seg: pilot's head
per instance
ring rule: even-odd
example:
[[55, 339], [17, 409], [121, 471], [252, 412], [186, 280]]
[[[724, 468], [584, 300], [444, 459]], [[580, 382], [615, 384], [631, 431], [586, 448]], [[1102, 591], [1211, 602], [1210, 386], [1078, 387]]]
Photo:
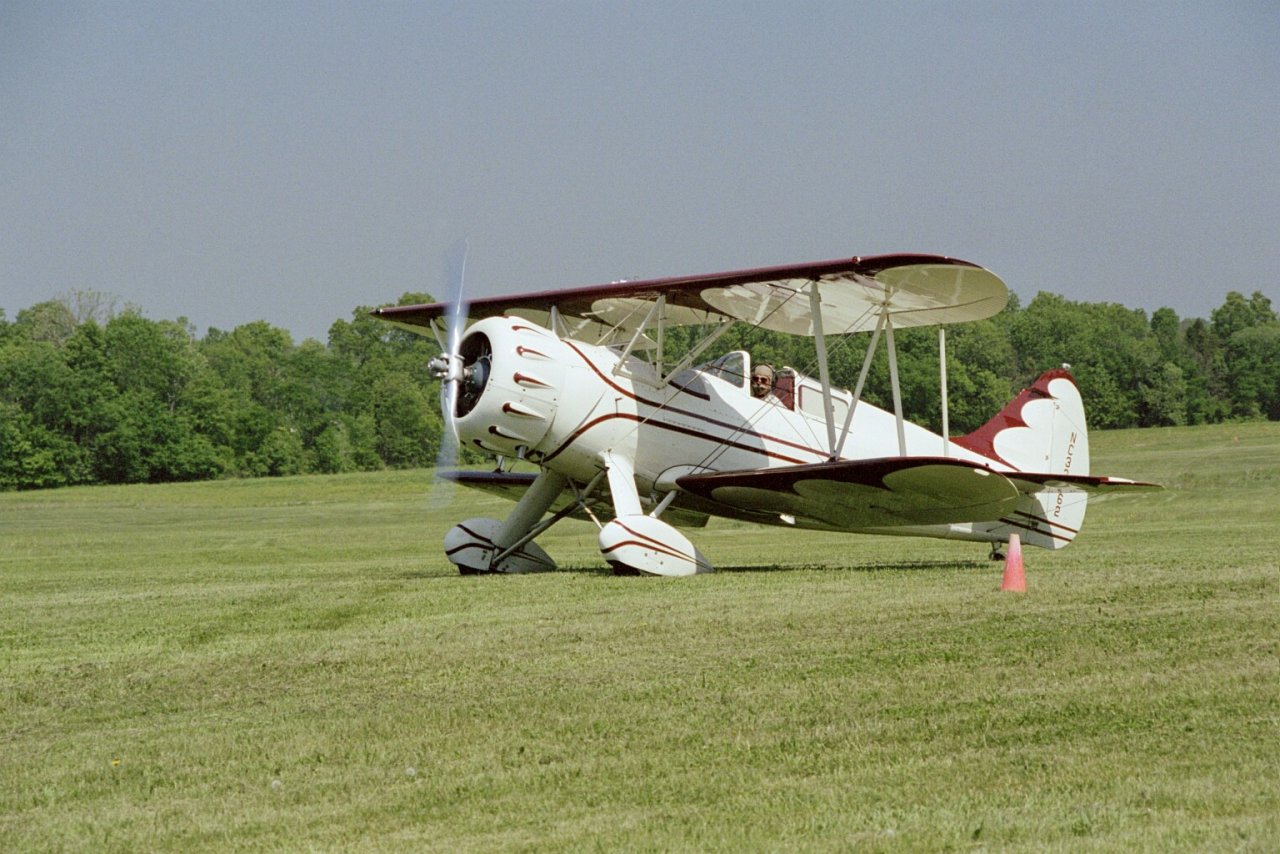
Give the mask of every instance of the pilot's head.
[[761, 364], [754, 367], [751, 380], [751, 392], [754, 397], [764, 397], [772, 391], [774, 380], [774, 371], [768, 364]]

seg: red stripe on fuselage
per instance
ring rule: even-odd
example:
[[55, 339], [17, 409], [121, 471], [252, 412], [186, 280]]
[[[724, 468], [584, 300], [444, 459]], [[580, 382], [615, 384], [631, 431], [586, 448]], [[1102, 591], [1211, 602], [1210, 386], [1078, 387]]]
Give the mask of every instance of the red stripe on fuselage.
[[[999, 521], [1012, 527], [1019, 528], [1028, 532], [1064, 542], [1071, 542], [1074, 537], [1055, 533], [1052, 530], [1046, 531], [1039, 528], [1013, 518], [1003, 517]], [[1045, 521], [1032, 516], [1026, 517], [1037, 522], [1041, 522]]]
[[629, 413], [610, 413], [587, 422], [580, 427], [558, 447], [543, 458], [542, 462], [547, 462], [559, 455], [590, 429], [612, 420], [618, 419], [636, 422], [705, 440], [720, 446], [725, 446], [758, 454], [792, 464], [803, 464], [809, 461], [799, 459], [764, 449], [741, 443], [727, 440], [721, 436]]
[[1015, 511], [1014, 515], [1032, 520], [1038, 523], [1042, 523], [1054, 528], [1067, 532], [1074, 536], [1078, 534], [1080, 530], [1053, 521], [1046, 518], [1039, 517], [1022, 511]]
[[613, 418], [624, 418], [745, 450], [790, 463], [801, 464], [813, 461], [800, 459], [739, 443], [726, 440], [722, 435], [699, 431], [657, 420], [656, 415], [666, 412], [691, 418], [741, 435], [755, 438], [811, 454], [823, 461], [829, 456], [825, 451], [782, 438], [771, 436], [689, 410], [670, 406], [668, 402], [657, 402], [641, 397], [634, 392], [614, 382], [570, 340], [562, 341], [610, 388], [640, 404], [652, 407], [658, 411], [648, 416], [634, 416], [621, 414], [602, 416], [582, 426], [565, 442], [544, 459], [549, 459], [561, 453], [567, 445], [578, 438], [586, 429]]

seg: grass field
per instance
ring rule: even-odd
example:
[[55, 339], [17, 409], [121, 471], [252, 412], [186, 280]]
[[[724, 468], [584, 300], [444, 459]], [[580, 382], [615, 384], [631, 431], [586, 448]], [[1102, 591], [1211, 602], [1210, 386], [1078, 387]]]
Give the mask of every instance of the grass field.
[[458, 577], [440, 554], [442, 533], [462, 516], [505, 514], [508, 504], [454, 489], [449, 506], [437, 507], [423, 472], [0, 494], [0, 837], [6, 850], [344, 849], [901, 850], [957, 849], [1278, 851], [1280, 835], [1280, 423], [1094, 434], [1094, 471], [1165, 482], [1167, 492], [1092, 505], [1081, 539], [1061, 553], [1027, 550], [1029, 594], [999, 593], [1000, 570], [977, 544], [785, 533], [717, 522], [693, 537], [721, 572], [682, 580], [612, 577], [599, 559], [592, 526], [564, 522], [540, 540], [566, 571], [530, 577]]

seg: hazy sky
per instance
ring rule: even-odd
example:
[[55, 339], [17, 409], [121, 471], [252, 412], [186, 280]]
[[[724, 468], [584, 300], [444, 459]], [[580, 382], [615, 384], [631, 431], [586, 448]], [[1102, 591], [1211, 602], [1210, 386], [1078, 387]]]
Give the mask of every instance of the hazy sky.
[[0, 1], [0, 305], [11, 319], [24, 307], [80, 288], [108, 292], [154, 319], [190, 318], [200, 333], [260, 319], [322, 341], [330, 324], [361, 306], [393, 302], [405, 291], [442, 292], [445, 249], [461, 236], [470, 239], [469, 290], [481, 295], [901, 251], [950, 254], [991, 268], [1026, 302], [1039, 291], [1207, 318], [1229, 290], [1262, 291], [1280, 304], [1275, 272], [1280, 241], [1280, 4], [1273, 2], [768, 2], [69, 3]]

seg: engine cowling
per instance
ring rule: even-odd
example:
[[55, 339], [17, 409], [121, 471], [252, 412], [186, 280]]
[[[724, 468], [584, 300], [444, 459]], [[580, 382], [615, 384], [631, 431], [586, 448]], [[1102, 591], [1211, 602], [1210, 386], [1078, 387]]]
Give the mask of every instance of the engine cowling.
[[563, 343], [549, 331], [521, 318], [504, 316], [487, 318], [473, 325], [461, 341], [459, 351], [463, 364], [463, 378], [456, 401], [455, 424], [460, 441], [483, 450], [507, 456], [522, 456], [544, 438], [552, 426], [564, 384], [565, 358]]

